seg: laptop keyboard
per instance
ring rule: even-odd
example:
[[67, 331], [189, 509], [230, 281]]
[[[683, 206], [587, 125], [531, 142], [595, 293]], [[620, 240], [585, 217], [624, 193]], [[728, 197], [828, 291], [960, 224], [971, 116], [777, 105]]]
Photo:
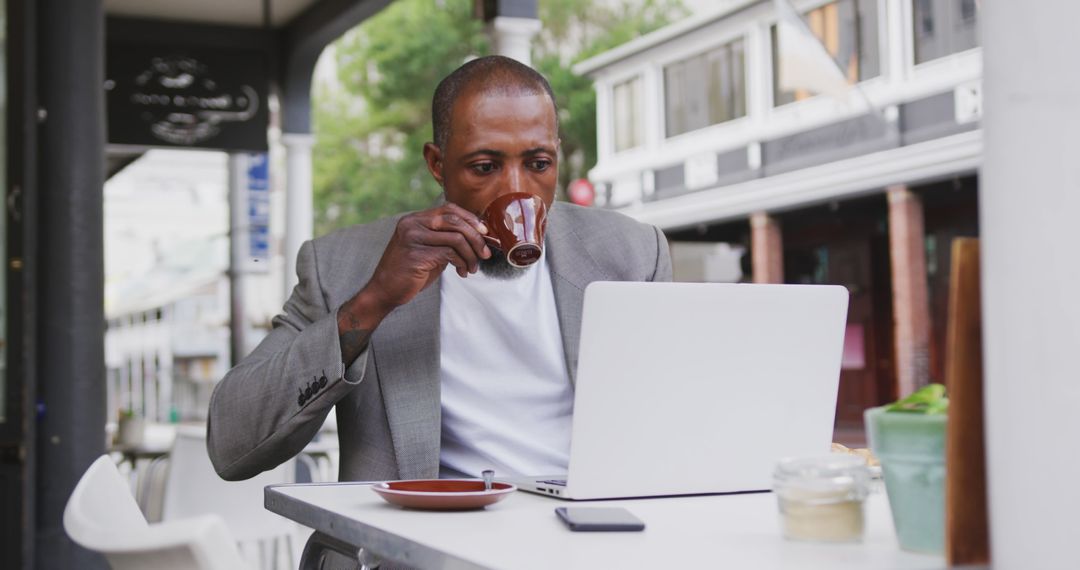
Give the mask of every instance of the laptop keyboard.
[[547, 484], [566, 487], [566, 480], [552, 479], [554, 480], [544, 480], [538, 481], [538, 483]]

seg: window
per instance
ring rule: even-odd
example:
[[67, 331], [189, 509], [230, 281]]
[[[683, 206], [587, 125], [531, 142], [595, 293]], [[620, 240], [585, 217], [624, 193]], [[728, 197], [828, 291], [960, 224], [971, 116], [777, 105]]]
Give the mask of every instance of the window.
[[613, 89], [614, 129], [614, 139], [615, 151], [621, 151], [637, 147], [642, 143], [642, 119], [641, 115], [642, 93], [642, 81], [640, 77], [636, 77], [627, 81], [615, 85]]
[[[875, 77], [880, 74], [880, 58], [878, 24], [878, 0], [837, 0], [803, 14], [803, 18], [811, 32], [819, 39], [847, 78], [849, 84]], [[784, 91], [779, 88], [781, 83], [779, 73], [777, 41], [777, 27], [772, 26], [774, 105], [778, 106], [811, 97], [815, 94], [807, 90]]]
[[669, 65], [664, 68], [664, 79], [666, 136], [670, 137], [745, 116], [746, 112], [746, 87], [744, 65], [744, 41], [740, 39], [705, 53]]
[[980, 9], [978, 0], [913, 0], [913, 24], [915, 64], [919, 64], [979, 46], [977, 27], [978, 14]]

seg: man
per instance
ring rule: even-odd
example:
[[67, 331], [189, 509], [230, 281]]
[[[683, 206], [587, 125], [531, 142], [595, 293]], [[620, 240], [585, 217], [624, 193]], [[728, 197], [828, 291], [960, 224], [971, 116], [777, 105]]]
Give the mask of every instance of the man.
[[[341, 452], [340, 480], [379, 480], [478, 475], [488, 467], [501, 476], [566, 472], [583, 289], [596, 280], [670, 280], [671, 268], [666, 241], [659, 230], [612, 212], [553, 203], [557, 178], [558, 120], [551, 88], [539, 73], [513, 60], [495, 56], [470, 61], [440, 82], [433, 100], [434, 143], [425, 144], [424, 156], [432, 176], [443, 187], [445, 202], [434, 208], [339, 231], [303, 244], [297, 262], [299, 282], [265, 340], [218, 384], [209, 406], [208, 450], [219, 475], [230, 480], [249, 478], [298, 454], [318, 431], [331, 407], [336, 404]], [[551, 209], [542, 260], [527, 269], [515, 269], [482, 238], [487, 230], [478, 215], [492, 199], [513, 191], [538, 195]]]

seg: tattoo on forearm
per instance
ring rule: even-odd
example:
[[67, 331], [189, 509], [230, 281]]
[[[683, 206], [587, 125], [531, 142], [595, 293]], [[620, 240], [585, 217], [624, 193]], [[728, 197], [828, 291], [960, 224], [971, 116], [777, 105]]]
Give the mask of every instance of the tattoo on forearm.
[[358, 318], [347, 311], [341, 311], [338, 318], [339, 339], [343, 363], [347, 366], [351, 365], [362, 352], [367, 348], [372, 331], [363, 329]]

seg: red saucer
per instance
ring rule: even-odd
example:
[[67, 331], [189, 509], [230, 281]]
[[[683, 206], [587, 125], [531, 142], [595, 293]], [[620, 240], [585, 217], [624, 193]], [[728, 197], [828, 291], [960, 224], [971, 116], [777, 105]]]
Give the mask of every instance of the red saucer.
[[431, 510], [458, 510], [479, 509], [499, 501], [518, 489], [513, 485], [497, 482], [492, 484], [492, 490], [485, 490], [483, 481], [471, 479], [431, 479], [427, 480], [407, 480], [376, 483], [371, 488], [389, 503], [409, 508]]

